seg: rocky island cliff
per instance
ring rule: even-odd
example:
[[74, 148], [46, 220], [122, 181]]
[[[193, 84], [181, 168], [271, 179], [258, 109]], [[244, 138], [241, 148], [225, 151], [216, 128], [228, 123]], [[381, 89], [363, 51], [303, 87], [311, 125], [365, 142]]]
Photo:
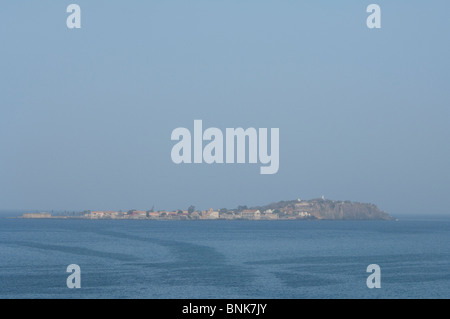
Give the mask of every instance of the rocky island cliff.
[[312, 219], [329, 220], [396, 220], [384, 211], [380, 210], [376, 205], [368, 203], [363, 203], [347, 201], [339, 201], [324, 199], [301, 200], [297, 199], [298, 200], [282, 201], [263, 206], [254, 207], [251, 209], [256, 209], [262, 211], [271, 211], [282, 216], [294, 216], [299, 215], [308, 216]]

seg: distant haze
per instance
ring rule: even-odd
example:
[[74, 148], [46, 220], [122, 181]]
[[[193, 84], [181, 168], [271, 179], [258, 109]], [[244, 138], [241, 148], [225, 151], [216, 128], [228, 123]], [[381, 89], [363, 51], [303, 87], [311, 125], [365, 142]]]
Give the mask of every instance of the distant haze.
[[[382, 11], [382, 29], [372, 30], [366, 27], [366, 3], [355, 1], [118, 1], [76, 1], [82, 9], [82, 28], [70, 30], [66, 27], [66, 1], [2, 1], [0, 8], [0, 209], [69, 210], [186, 209], [191, 204], [200, 209], [263, 205], [281, 200], [324, 198], [373, 203], [394, 217], [403, 214], [450, 214], [447, 202], [450, 189], [450, 40], [450, 1], [377, 1]], [[280, 128], [279, 171], [272, 175], [260, 175], [258, 164], [203, 164], [175, 165], [171, 159], [171, 131], [179, 126], [193, 129], [194, 119], [202, 119], [204, 127], [231, 128]]]

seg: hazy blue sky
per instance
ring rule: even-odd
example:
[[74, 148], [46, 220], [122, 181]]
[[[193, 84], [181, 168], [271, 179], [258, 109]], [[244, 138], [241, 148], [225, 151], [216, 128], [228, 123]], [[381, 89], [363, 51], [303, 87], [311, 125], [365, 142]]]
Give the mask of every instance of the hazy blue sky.
[[[186, 209], [191, 203], [201, 208], [264, 204], [284, 199], [324, 197], [374, 203], [393, 215], [408, 213], [450, 213], [448, 202], [450, 187], [450, 34], [450, 1], [96, 1], [1, 1], [0, 6], [0, 209], [150, 209]], [[194, 119], [202, 119], [204, 127], [280, 127], [280, 169], [276, 175], [259, 175], [259, 164], [175, 165], [170, 158], [172, 129], [182, 126], [192, 130]], [[382, 8], [382, 30], [369, 30], [366, 25], [366, 6], [377, 2]], [[80, 4], [82, 11], [82, 29], [70, 31], [66, 26], [66, 7], [71, 3]]]

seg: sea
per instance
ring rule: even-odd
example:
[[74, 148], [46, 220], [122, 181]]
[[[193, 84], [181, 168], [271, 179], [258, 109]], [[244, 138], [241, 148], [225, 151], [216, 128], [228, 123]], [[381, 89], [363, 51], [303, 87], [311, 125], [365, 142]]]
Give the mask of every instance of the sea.
[[[198, 221], [102, 220], [28, 219], [10, 219], [0, 216], [0, 298], [22, 298], [107, 299], [111, 298], [188, 299], [206, 298], [211, 299], [255, 299], [414, 298], [450, 298], [450, 218], [426, 219], [412, 218], [395, 221]], [[66, 269], [75, 263], [80, 269], [80, 288], [68, 288], [66, 279], [73, 274]], [[368, 265], [378, 264], [380, 288], [368, 288], [367, 279], [373, 274], [367, 271]]]

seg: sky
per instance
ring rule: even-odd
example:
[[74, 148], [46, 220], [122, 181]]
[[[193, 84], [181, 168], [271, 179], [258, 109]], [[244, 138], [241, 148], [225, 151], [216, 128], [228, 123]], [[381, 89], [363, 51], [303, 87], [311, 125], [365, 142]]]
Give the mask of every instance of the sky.
[[[49, 1], [24, 0], [0, 2], [0, 209], [58, 210], [183, 209], [194, 204], [198, 209], [261, 205], [282, 200], [324, 198], [374, 203], [392, 215], [411, 214], [450, 214], [446, 201], [450, 188], [450, 61], [449, 1], [232, 1]], [[202, 119], [204, 128], [280, 128], [280, 171], [272, 175], [259, 175], [260, 164], [174, 164], [171, 159], [171, 131], [181, 126], [192, 130], [195, 119]], [[81, 29], [68, 29], [66, 8], [71, 2], [81, 6]], [[381, 8], [381, 29], [367, 29], [367, 5], [377, 3]]]

